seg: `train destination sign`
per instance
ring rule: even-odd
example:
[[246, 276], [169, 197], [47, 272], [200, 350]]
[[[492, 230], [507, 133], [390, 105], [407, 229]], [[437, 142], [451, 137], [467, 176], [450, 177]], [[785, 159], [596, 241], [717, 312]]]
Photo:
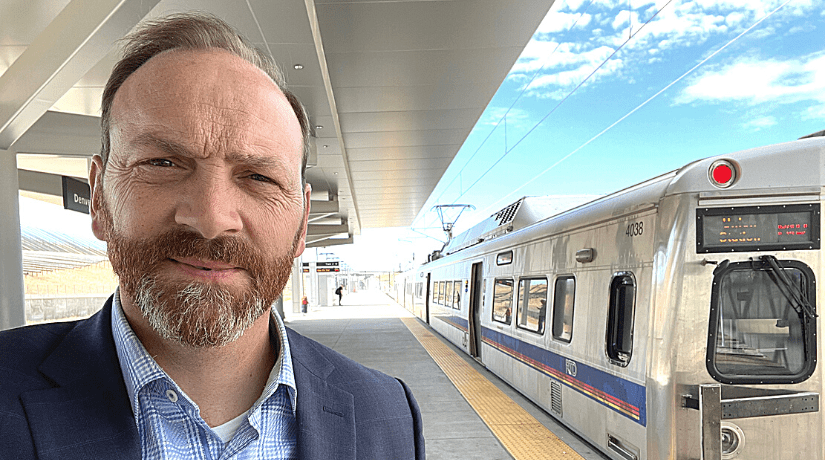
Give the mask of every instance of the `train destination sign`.
[[697, 232], [697, 253], [724, 252], [736, 252], [762, 250], [785, 250], [820, 249], [820, 204], [816, 204], [711, 208], [698, 208], [696, 224]]

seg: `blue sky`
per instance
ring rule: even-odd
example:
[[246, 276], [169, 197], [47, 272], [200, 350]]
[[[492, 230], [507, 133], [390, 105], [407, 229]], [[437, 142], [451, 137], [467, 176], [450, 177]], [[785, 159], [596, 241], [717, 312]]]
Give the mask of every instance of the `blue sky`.
[[[525, 195], [557, 195], [560, 210], [621, 189], [704, 157], [787, 141], [825, 128], [825, 13], [811, 0], [656, 0], [557, 0], [488, 106], [409, 230], [394, 230], [401, 235], [396, 253], [412, 247], [419, 263], [424, 252], [441, 247], [433, 238], [443, 238], [434, 204], [474, 204], [475, 211], [466, 211], [455, 227], [458, 233]], [[364, 231], [372, 240], [383, 232], [392, 241], [392, 231]]]

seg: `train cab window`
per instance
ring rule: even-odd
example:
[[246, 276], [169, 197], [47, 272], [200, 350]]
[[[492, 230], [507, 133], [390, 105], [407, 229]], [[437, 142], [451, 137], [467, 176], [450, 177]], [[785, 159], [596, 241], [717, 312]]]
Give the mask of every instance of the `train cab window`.
[[517, 314], [517, 327], [542, 334], [545, 328], [547, 304], [547, 280], [543, 278], [536, 279], [520, 279], [519, 284]]
[[554, 288], [552, 326], [553, 339], [569, 343], [572, 339], [575, 290], [575, 278], [572, 276], [564, 276], [556, 279]]
[[612, 363], [623, 367], [628, 365], [632, 355], [633, 333], [633, 328], [635, 308], [635, 298], [636, 284], [632, 273], [624, 272], [615, 274], [610, 285], [610, 293], [606, 340], [607, 345], [606, 349], [608, 357]]
[[453, 295], [453, 305], [452, 303], [454, 309], [461, 309], [461, 305], [460, 296], [462, 283], [460, 279], [454, 282]]
[[494, 283], [493, 302], [493, 312], [492, 319], [497, 322], [511, 325], [512, 311], [513, 279], [496, 279]]
[[721, 263], [714, 271], [706, 363], [708, 371], [714, 379], [727, 384], [754, 383], [796, 383], [808, 378], [815, 371], [816, 359], [815, 279], [813, 271], [806, 265], [798, 261], [781, 261], [769, 255], [745, 262]]

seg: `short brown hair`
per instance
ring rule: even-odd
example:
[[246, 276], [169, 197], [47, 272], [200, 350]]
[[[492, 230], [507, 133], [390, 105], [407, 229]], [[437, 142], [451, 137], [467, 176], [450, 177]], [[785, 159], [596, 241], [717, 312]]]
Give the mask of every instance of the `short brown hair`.
[[303, 141], [302, 167], [301, 172], [302, 183], [306, 184], [305, 175], [312, 133], [306, 110], [294, 94], [287, 89], [284, 76], [273, 60], [261, 52], [222, 19], [206, 13], [184, 13], [170, 15], [159, 19], [145, 22], [136, 30], [124, 38], [123, 56], [116, 64], [105, 87], [102, 98], [101, 137], [102, 145], [100, 155], [105, 169], [110, 151], [110, 141], [111, 109], [115, 94], [128, 77], [154, 56], [170, 50], [205, 50], [213, 48], [227, 51], [252, 64], [266, 73], [287, 98], [300, 124]]

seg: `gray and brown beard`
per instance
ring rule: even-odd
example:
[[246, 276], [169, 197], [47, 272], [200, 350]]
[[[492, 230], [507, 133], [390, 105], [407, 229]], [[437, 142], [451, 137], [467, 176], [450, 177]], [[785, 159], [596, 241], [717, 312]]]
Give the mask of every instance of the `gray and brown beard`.
[[[119, 277], [121, 292], [138, 307], [154, 331], [164, 339], [175, 341], [183, 345], [199, 348], [223, 346], [236, 340], [262, 315], [268, 311], [274, 301], [282, 292], [289, 278], [294, 254], [302, 232], [300, 228], [294, 238], [291, 252], [267, 259], [248, 241], [240, 237], [221, 236], [213, 239], [206, 239], [193, 232], [180, 227], [146, 239], [132, 239], [125, 237], [115, 230], [113, 219], [105, 200], [101, 198], [97, 204], [106, 226], [104, 231], [108, 245], [108, 255], [114, 271]], [[206, 282], [186, 282], [163, 275], [160, 268], [168, 259], [191, 258], [221, 262], [244, 269], [248, 274], [251, 282], [249, 288], [229, 288]]]

